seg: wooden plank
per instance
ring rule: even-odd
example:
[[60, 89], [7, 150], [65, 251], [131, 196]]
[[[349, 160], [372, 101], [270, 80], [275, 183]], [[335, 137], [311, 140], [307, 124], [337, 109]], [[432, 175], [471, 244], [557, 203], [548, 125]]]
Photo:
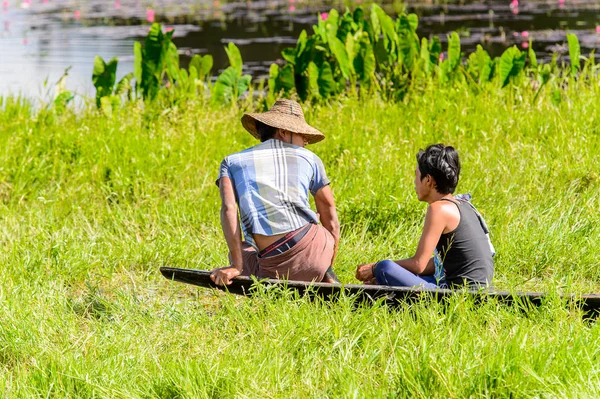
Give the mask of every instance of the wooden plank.
[[[281, 286], [296, 290], [301, 294], [307, 293], [319, 296], [332, 301], [343, 292], [348, 295], [356, 295], [360, 301], [384, 298], [391, 303], [414, 300], [424, 296], [441, 301], [455, 292], [449, 289], [436, 289], [371, 285], [317, 283], [297, 281], [266, 279], [261, 280], [261, 284]], [[226, 287], [216, 286], [210, 278], [210, 271], [200, 270], [161, 267], [160, 270], [164, 277], [170, 280], [194, 285], [207, 288], [214, 288], [240, 295], [250, 295], [254, 281], [251, 277], [240, 276], [232, 280], [232, 284]], [[539, 306], [545, 295], [538, 292], [514, 292], [490, 290], [474, 291], [465, 291], [479, 300], [494, 298], [503, 303], [521, 303]], [[600, 295], [592, 294], [579, 296], [568, 294], [560, 296], [561, 298], [580, 307], [587, 313], [596, 313], [600, 311]]]

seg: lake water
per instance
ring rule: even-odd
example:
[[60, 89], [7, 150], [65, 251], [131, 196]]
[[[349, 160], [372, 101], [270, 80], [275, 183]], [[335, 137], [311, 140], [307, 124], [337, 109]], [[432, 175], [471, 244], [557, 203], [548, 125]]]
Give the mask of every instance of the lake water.
[[[227, 66], [227, 58], [223, 46], [233, 41], [240, 49], [248, 73], [258, 78], [265, 76], [271, 63], [280, 59], [282, 48], [294, 45], [300, 32], [305, 28], [310, 34], [319, 14], [328, 11], [333, 3], [340, 11], [345, 9], [343, 1], [274, 0], [233, 2], [207, 1], [77, 0], [0, 0], [0, 95], [11, 93], [34, 97], [45, 96], [44, 80], [53, 86], [67, 67], [71, 67], [66, 86], [83, 95], [94, 95], [91, 79], [94, 56], [99, 55], [107, 60], [115, 56], [119, 58], [118, 76], [122, 76], [133, 70], [133, 43], [144, 38], [152, 19], [175, 29], [174, 41], [180, 50], [182, 63], [186, 65], [192, 55], [210, 53], [215, 58], [215, 68], [220, 70]], [[426, 2], [406, 3], [406, 10], [420, 15], [419, 36], [438, 35], [444, 41], [448, 32], [459, 31], [464, 51], [474, 49], [478, 43], [496, 56], [513, 44], [525, 48], [530, 38], [539, 58], [550, 57], [552, 53], [568, 54], [565, 36], [568, 31], [578, 35], [584, 56], [600, 46], [600, 1], [573, 1], [565, 0], [545, 1], [491, 0], [442, 5]], [[401, 10], [399, 2], [382, 2], [389, 12]]]

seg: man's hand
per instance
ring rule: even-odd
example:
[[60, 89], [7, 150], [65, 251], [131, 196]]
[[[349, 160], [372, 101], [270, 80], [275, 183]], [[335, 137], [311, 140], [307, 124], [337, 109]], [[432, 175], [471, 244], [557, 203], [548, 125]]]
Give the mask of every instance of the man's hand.
[[229, 266], [230, 267], [225, 267], [213, 269], [210, 276], [211, 280], [217, 285], [223, 286], [224, 285], [230, 285], [232, 279], [240, 275], [241, 271], [235, 267]]
[[356, 278], [360, 281], [366, 282], [371, 280], [375, 277], [373, 273], [373, 270], [375, 263], [371, 263], [367, 264], [362, 264], [357, 267], [356, 274]]

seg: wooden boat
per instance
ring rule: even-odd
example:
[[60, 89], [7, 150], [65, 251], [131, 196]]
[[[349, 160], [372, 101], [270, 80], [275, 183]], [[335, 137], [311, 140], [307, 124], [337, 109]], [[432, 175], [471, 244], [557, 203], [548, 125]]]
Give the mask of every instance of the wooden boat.
[[[454, 294], [455, 291], [448, 289], [436, 289], [371, 285], [320, 283], [271, 279], [260, 280], [262, 284], [279, 286], [295, 290], [302, 294], [307, 294], [321, 297], [328, 300], [332, 300], [343, 293], [354, 296], [360, 301], [370, 301], [385, 298], [385, 302], [394, 303], [415, 300], [424, 296], [440, 301]], [[211, 271], [161, 267], [160, 270], [164, 277], [170, 280], [208, 288], [215, 288], [239, 295], [251, 295], [254, 282], [253, 278], [240, 276], [232, 280], [232, 284], [226, 287], [215, 285], [210, 278]], [[478, 291], [466, 291], [468, 295], [472, 295], [478, 300], [495, 299], [503, 303], [518, 303], [537, 306], [541, 305], [546, 294], [535, 292], [514, 292], [490, 290], [482, 290]], [[592, 295], [562, 295], [561, 297], [566, 303], [575, 305], [588, 314], [597, 314], [600, 310], [600, 295], [590, 294]]]

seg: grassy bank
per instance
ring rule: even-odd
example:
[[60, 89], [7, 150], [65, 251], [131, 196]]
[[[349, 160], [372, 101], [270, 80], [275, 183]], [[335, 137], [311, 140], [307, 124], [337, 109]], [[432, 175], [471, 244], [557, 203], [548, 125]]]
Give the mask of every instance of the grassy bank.
[[[459, 296], [446, 307], [425, 302], [393, 311], [381, 306], [353, 310], [349, 301], [334, 305], [277, 299], [266, 293], [253, 299], [234, 298], [164, 281], [157, 271], [161, 265], [207, 269], [226, 263], [226, 248], [218, 221], [218, 191], [214, 183], [222, 157], [255, 143], [238, 122], [242, 111], [190, 101], [166, 112], [129, 105], [109, 118], [92, 109], [74, 114], [34, 113], [27, 104], [4, 99], [0, 114], [0, 281], [0, 392], [9, 397], [265, 397], [313, 396], [500, 397], [577, 397], [598, 395], [598, 327], [552, 300], [541, 310], [524, 312], [490, 303], [478, 308]], [[464, 166], [458, 192], [470, 192], [488, 222], [497, 251], [495, 284], [500, 288], [599, 293], [600, 199], [600, 127], [598, 88], [574, 82], [556, 107], [548, 94], [533, 101], [533, 92], [507, 90], [475, 95], [461, 88], [428, 90], [400, 104], [344, 99], [326, 106], [305, 106], [308, 120], [325, 133], [328, 139], [312, 148], [324, 161], [337, 199], [343, 232], [337, 270], [343, 282], [352, 282], [357, 263], [411, 255], [415, 249], [426, 207], [416, 200], [412, 183], [417, 149], [438, 141], [456, 146]]]

